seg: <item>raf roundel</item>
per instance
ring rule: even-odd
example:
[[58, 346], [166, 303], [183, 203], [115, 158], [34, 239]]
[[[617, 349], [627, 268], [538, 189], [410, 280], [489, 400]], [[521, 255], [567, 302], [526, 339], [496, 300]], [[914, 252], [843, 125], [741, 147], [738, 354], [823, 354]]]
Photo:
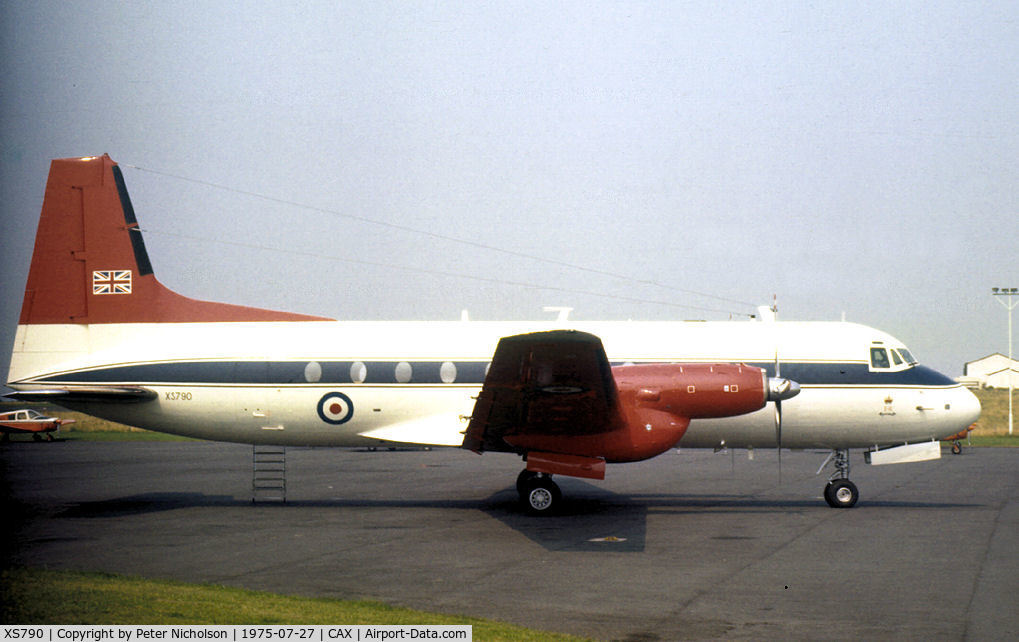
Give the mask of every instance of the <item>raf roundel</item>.
[[345, 423], [352, 418], [354, 410], [353, 404], [350, 398], [344, 394], [339, 392], [330, 392], [322, 397], [318, 403], [317, 410], [319, 417], [325, 422], [330, 424], [337, 425]]

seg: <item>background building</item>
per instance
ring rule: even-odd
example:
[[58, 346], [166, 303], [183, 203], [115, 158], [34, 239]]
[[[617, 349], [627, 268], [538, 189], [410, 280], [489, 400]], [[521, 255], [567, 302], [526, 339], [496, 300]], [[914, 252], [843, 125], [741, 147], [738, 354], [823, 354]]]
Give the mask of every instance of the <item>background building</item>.
[[1011, 375], [1013, 388], [1019, 388], [1019, 361], [1011, 360], [1006, 356], [1000, 353], [995, 353], [980, 359], [966, 363], [964, 367], [964, 376], [958, 380], [964, 383], [977, 385], [981, 387], [1008, 388]]

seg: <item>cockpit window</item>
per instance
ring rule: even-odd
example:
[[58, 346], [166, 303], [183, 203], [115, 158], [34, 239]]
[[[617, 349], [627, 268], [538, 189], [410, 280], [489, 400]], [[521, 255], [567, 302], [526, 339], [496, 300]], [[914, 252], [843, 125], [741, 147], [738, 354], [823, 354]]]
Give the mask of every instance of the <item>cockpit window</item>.
[[899, 351], [892, 349], [891, 354], [893, 362], [896, 366], [902, 365], [903, 361], [898, 352]]
[[870, 351], [871, 353], [871, 367], [877, 369], [886, 369], [890, 367], [887, 351], [883, 348], [872, 347]]
[[899, 351], [905, 361], [909, 364], [914, 364], [918, 362], [913, 356], [908, 350], [904, 348], [900, 348]]

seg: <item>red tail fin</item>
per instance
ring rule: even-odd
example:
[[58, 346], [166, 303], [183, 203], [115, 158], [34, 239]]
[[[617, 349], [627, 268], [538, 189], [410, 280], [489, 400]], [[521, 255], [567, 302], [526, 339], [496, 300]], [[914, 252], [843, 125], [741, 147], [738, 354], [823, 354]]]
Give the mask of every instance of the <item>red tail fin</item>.
[[167, 289], [155, 278], [121, 173], [115, 162], [105, 156], [76, 159], [52, 160], [19, 324], [60, 324], [243, 321], [292, 321], [327, 320], [323, 318], [191, 299]]

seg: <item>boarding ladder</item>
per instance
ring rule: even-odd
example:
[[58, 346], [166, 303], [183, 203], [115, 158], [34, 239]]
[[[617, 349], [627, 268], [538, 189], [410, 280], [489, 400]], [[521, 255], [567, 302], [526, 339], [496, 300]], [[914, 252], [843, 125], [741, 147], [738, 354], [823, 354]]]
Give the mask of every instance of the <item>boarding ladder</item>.
[[253, 466], [252, 489], [252, 503], [267, 501], [286, 502], [286, 455], [284, 446], [266, 445], [253, 445], [252, 462]]

